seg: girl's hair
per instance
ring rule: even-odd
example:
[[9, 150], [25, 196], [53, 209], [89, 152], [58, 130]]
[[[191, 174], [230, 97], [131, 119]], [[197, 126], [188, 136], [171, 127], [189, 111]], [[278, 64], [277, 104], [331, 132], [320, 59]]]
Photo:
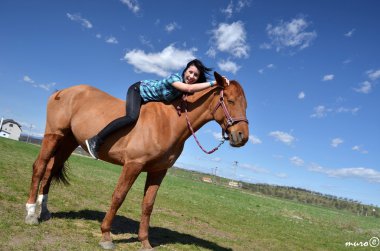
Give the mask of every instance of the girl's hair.
[[183, 71], [182, 73], [182, 77], [184, 80], [184, 75], [186, 71], [189, 67], [193, 65], [198, 69], [199, 73], [199, 77], [197, 81], [195, 82], [200, 83], [207, 82], [207, 77], [210, 76], [210, 72], [212, 71], [212, 68], [209, 68], [204, 65], [200, 60], [196, 59], [194, 59], [188, 63], [186, 67]]

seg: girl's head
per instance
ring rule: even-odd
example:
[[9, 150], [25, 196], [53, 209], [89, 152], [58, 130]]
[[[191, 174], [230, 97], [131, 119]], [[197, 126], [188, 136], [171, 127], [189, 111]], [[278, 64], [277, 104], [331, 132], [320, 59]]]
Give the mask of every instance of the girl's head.
[[200, 60], [196, 59], [194, 59], [188, 63], [182, 74], [182, 77], [185, 83], [190, 84], [207, 82], [207, 76], [212, 69], [205, 66]]

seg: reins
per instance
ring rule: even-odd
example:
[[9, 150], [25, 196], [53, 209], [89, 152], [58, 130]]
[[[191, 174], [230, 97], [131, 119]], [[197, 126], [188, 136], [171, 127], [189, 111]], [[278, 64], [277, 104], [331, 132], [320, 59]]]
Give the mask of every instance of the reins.
[[212, 150], [208, 151], [201, 145], [198, 139], [195, 134], [194, 130], [191, 124], [190, 120], [188, 116], [187, 105], [187, 98], [188, 94], [183, 94], [182, 99], [181, 105], [177, 107], [178, 115], [181, 116], [181, 107], [184, 103], [184, 107], [185, 115], [188, 127], [192, 134], [197, 144], [200, 148], [201, 150], [207, 154], [211, 154], [217, 150], [218, 150], [221, 145], [227, 140], [229, 140], [229, 136], [225, 136], [225, 130], [237, 122], [243, 121], [248, 123], [247, 119], [242, 117], [240, 118], [233, 118], [230, 114], [225, 104], [224, 99], [224, 94], [222, 86], [221, 88], [220, 94], [220, 98], [218, 103], [213, 110], [212, 113], [213, 114], [217, 111], [219, 107], [222, 107], [225, 116], [227, 120], [227, 124], [224, 130], [222, 127], [222, 139], [220, 143], [214, 148]]
[[188, 116], [187, 108], [185, 108], [185, 114], [187, 122], [188, 127], [190, 130], [197, 144], [200, 148], [201, 150], [207, 154], [211, 154], [219, 149], [220, 146], [224, 143], [226, 139], [224, 137], [222, 140], [216, 147], [209, 151], [206, 150], [200, 143], [192, 127], [189, 119]]
[[224, 143], [226, 139], [223, 136], [223, 140], [219, 143], [219, 145], [212, 149], [208, 151], [202, 146], [197, 137], [191, 124], [190, 120], [188, 116], [187, 103], [187, 98], [188, 94], [183, 94], [181, 104], [182, 105], [177, 107], [178, 115], [181, 116], [181, 107], [184, 103], [185, 118], [186, 116], [187, 125], [193, 136], [197, 144], [201, 150], [207, 154], [211, 154], [218, 150], [220, 146]]

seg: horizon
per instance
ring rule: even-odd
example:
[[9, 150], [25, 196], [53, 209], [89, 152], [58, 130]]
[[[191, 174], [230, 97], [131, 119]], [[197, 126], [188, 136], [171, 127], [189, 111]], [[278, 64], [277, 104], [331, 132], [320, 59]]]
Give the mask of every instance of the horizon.
[[[380, 206], [380, 144], [380, 123], [376, 116], [380, 101], [379, 87], [380, 77], [380, 35], [378, 30], [380, 3], [372, 0], [339, 2], [323, 1], [225, 0], [183, 2], [132, 0], [61, 2], [42, 1], [30, 2], [15, 0], [0, 3], [0, 81], [3, 90], [0, 94], [0, 117], [13, 119], [34, 136], [44, 136], [47, 99], [54, 90], [85, 83], [89, 84], [123, 100], [129, 86], [139, 80], [162, 78], [172, 73], [180, 72], [190, 59], [199, 58], [207, 66], [232, 79], [237, 79], [244, 89], [248, 105], [247, 112], [250, 134], [246, 146], [236, 149], [226, 143], [213, 155], [205, 155], [192, 138], [187, 140], [182, 154], [174, 165], [208, 174], [215, 172], [220, 176], [255, 184], [260, 183], [300, 188], [321, 193], [360, 201], [365, 204]], [[215, 148], [221, 137], [221, 127], [213, 121], [196, 132], [200, 142], [207, 149]]]
[[[302, 190], [306, 192], [314, 194], [315, 193], [316, 193], [320, 196], [325, 197], [336, 197], [338, 200], [343, 201], [348, 201], [352, 200], [354, 203], [358, 203], [367, 206], [374, 206], [378, 208], [380, 207], [379, 205], [367, 204], [361, 201], [355, 200], [351, 198], [345, 197], [339, 197], [335, 195], [331, 194], [319, 193], [321, 192], [306, 189], [301, 187], [291, 186], [286, 186], [274, 184], [266, 183], [256, 183], [240, 180], [235, 180], [231, 177], [218, 176], [217, 174], [200, 170], [199, 171], [186, 168], [174, 165], [170, 168], [176, 168], [187, 171], [197, 173], [203, 175], [209, 176], [212, 180], [214, 183], [213, 179], [220, 178], [232, 181], [242, 182], [243, 183], [255, 185], [262, 185], [274, 187], [280, 187], [293, 189], [298, 190]], [[31, 141], [25, 141], [19, 140], [21, 142], [32, 144], [31, 139], [33, 138], [38, 140], [42, 140], [43, 138], [44, 137], [30, 135], [28, 134], [21, 133], [21, 136], [26, 137]], [[80, 146], [78, 146], [76, 150], [81, 148], [81, 153], [79, 154], [85, 157], [92, 158], [87, 151], [86, 151]], [[215, 181], [217, 184], [216, 180]]]

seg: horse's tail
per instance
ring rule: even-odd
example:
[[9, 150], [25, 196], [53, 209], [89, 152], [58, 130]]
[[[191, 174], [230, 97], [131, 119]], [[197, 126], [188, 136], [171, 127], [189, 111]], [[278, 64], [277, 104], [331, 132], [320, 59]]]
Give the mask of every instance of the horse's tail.
[[59, 94], [63, 91], [61, 90], [56, 90], [52, 93], [55, 94], [54, 98], [55, 100], [59, 100], [60, 99]]
[[69, 165], [68, 161], [67, 161], [62, 164], [53, 168], [52, 173], [52, 177], [53, 181], [57, 183], [66, 185], [70, 185], [70, 183], [68, 177], [68, 173]]

